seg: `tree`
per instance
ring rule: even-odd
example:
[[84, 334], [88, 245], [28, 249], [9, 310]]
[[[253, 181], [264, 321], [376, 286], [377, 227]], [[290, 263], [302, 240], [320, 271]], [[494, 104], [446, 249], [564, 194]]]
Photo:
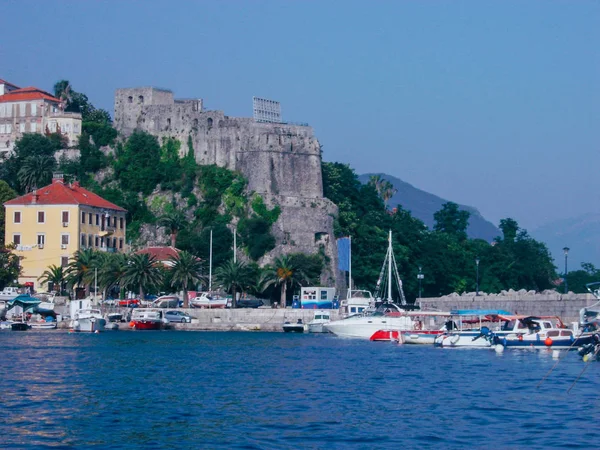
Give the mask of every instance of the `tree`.
[[287, 292], [288, 286], [291, 287], [308, 282], [308, 278], [304, 272], [295, 264], [293, 258], [287, 255], [283, 255], [277, 258], [276, 258], [269, 272], [269, 284], [271, 285], [280, 286], [281, 291], [280, 304], [285, 308], [287, 304]]
[[56, 166], [56, 161], [53, 156], [41, 155], [27, 157], [18, 173], [18, 178], [23, 191], [28, 192], [35, 188], [42, 187], [50, 184], [54, 170]]
[[103, 298], [106, 298], [109, 291], [121, 282], [125, 273], [127, 266], [127, 255], [120, 253], [102, 253], [99, 259], [97, 276], [98, 280], [98, 284], [103, 293]]
[[394, 187], [388, 180], [384, 180], [380, 175], [370, 175], [368, 184], [374, 188], [382, 199], [386, 208], [389, 200], [398, 192]]
[[162, 280], [162, 274], [160, 269], [154, 256], [146, 254], [133, 254], [129, 259], [124, 273], [122, 279], [124, 284], [130, 286], [139, 288], [140, 301], [144, 300], [146, 292], [160, 284]]
[[[17, 197], [17, 193], [4, 181], [0, 179], [0, 205], [2, 205], [6, 202], [16, 197]], [[5, 246], [5, 208], [0, 206], [0, 246]]]
[[171, 240], [171, 247], [175, 247], [178, 232], [186, 226], [188, 222], [184, 214], [177, 210], [173, 210], [168, 212], [162, 216], [158, 219], [158, 224], [166, 228], [170, 232]]
[[230, 260], [221, 265], [215, 272], [215, 279], [225, 290], [232, 293], [232, 307], [235, 308], [237, 303], [237, 292], [241, 292], [252, 285], [252, 279], [251, 272], [247, 264], [243, 262]]
[[503, 234], [503, 238], [505, 242], [514, 242], [517, 236], [519, 229], [519, 225], [515, 220], [510, 218], [500, 220], [499, 228], [500, 228]]
[[148, 195], [154, 190], [160, 181], [161, 173], [161, 150], [156, 137], [145, 132], [136, 131], [131, 135], [122, 149], [117, 149], [116, 160], [114, 164], [115, 176], [120, 180], [121, 186], [124, 190], [142, 193]]
[[67, 107], [70, 103], [72, 99], [71, 96], [72, 92], [70, 82], [67, 80], [60, 80], [54, 84], [54, 93], [55, 97], [59, 99], [63, 104], [64, 107]]
[[11, 246], [0, 248], [0, 289], [4, 289], [4, 287], [12, 285], [16, 283], [21, 272], [19, 257], [11, 251], [15, 248]]
[[65, 273], [62, 266], [51, 265], [46, 269], [38, 279], [41, 283], [46, 284], [52, 283], [55, 291], [59, 296], [65, 281]]
[[202, 267], [200, 259], [190, 253], [181, 250], [177, 256], [170, 259], [173, 265], [170, 269], [171, 281], [171, 286], [181, 288], [183, 291], [184, 308], [189, 308], [189, 303], [188, 292], [190, 288], [195, 286], [205, 278], [201, 275]]
[[468, 211], [460, 210], [458, 205], [452, 202], [448, 202], [442, 205], [442, 209], [434, 214], [435, 225], [433, 230], [449, 234], [460, 241], [466, 240], [467, 236], [467, 230], [470, 214]]
[[84, 285], [87, 296], [90, 292], [90, 286], [94, 281], [96, 275], [95, 271], [98, 267], [99, 253], [91, 249], [85, 249], [76, 251], [67, 268], [66, 273], [66, 280], [68, 285], [72, 287]]

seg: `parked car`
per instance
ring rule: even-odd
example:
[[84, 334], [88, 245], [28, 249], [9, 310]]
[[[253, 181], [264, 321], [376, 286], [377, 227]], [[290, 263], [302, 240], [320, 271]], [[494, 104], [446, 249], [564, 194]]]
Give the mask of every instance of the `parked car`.
[[258, 308], [265, 305], [263, 301], [260, 299], [241, 299], [236, 302], [236, 307], [239, 308]]
[[140, 301], [137, 299], [122, 299], [118, 301], [118, 306], [123, 307], [129, 307], [134, 308], [140, 306]]
[[170, 322], [187, 323], [191, 323], [193, 317], [189, 315], [189, 314], [182, 311], [179, 311], [176, 310], [172, 311], [167, 311], [165, 314], [165, 318]]

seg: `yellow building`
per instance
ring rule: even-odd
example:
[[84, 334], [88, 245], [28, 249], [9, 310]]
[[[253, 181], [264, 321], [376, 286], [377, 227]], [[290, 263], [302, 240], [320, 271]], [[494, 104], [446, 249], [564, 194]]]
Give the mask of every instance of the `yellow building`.
[[81, 187], [77, 181], [67, 185], [61, 177], [54, 177], [52, 184], [4, 203], [6, 217], [5, 242], [16, 244], [16, 253], [21, 259], [22, 274], [19, 279], [20, 284], [31, 283], [35, 290], [42, 290], [38, 279], [49, 266], [54, 265], [66, 267], [70, 259], [77, 250], [89, 248], [101, 251], [114, 252], [124, 252], [126, 248], [126, 210]]

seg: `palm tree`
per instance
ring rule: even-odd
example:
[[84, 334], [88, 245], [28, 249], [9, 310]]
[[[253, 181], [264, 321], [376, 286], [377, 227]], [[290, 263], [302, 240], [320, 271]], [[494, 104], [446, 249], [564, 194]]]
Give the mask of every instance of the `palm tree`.
[[293, 258], [286, 255], [283, 255], [275, 259], [271, 272], [268, 272], [269, 278], [268, 285], [279, 285], [281, 289], [281, 303], [282, 307], [286, 307], [288, 284], [291, 288], [295, 285], [301, 285], [308, 282], [308, 277], [298, 265], [294, 262]]
[[59, 295], [63, 284], [65, 280], [65, 273], [62, 266], [51, 265], [46, 269], [38, 279], [43, 284], [53, 283], [53, 287]]
[[145, 297], [145, 291], [158, 285], [161, 281], [163, 276], [161, 271], [154, 256], [151, 256], [147, 254], [133, 254], [129, 259], [123, 275], [122, 280], [125, 285], [139, 286], [140, 301], [143, 301]]
[[121, 253], [102, 253], [99, 259], [97, 277], [98, 275], [98, 283], [103, 293], [103, 298], [106, 298], [108, 291], [117, 284], [119, 284], [124, 275], [127, 265], [127, 256]]
[[179, 211], [175, 210], [167, 213], [162, 216], [158, 219], [158, 224], [168, 229], [170, 233], [171, 239], [171, 246], [175, 247], [176, 240], [178, 232], [182, 229], [187, 225], [187, 220], [184, 214]]
[[185, 251], [180, 251], [177, 257], [173, 257], [169, 259], [173, 264], [170, 270], [171, 276], [171, 285], [174, 287], [180, 287], [183, 291], [183, 299], [185, 308], [189, 307], [188, 289], [197, 284], [205, 278], [201, 274], [202, 268], [200, 259], [190, 253]]
[[66, 271], [66, 280], [69, 286], [73, 287], [77, 286], [84, 285], [86, 291], [86, 295], [89, 295], [90, 290], [90, 286], [94, 281], [95, 275], [95, 271], [98, 267], [99, 253], [91, 249], [86, 249], [82, 250], [78, 250], [74, 255]]
[[28, 157], [24, 160], [20, 169], [17, 174], [18, 180], [25, 192], [28, 192], [34, 188], [44, 186], [50, 183], [52, 179], [52, 175], [53, 171], [56, 166], [56, 161], [53, 157], [45, 155], [35, 155]]
[[370, 175], [368, 184], [374, 187], [380, 197], [382, 198], [387, 210], [387, 204], [390, 199], [397, 193], [397, 189], [394, 188], [393, 184], [388, 181], [383, 179], [380, 175]]
[[215, 271], [215, 280], [227, 291], [231, 291], [233, 299], [232, 302], [232, 307], [235, 309], [237, 301], [237, 292], [242, 291], [252, 285], [252, 275], [250, 269], [245, 262], [229, 260], [222, 265]]

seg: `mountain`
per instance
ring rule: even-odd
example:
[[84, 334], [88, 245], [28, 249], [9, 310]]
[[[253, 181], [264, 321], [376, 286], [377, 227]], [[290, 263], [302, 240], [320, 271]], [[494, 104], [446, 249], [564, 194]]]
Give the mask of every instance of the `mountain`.
[[[371, 175], [379, 175], [384, 179], [392, 183], [397, 192], [388, 203], [389, 207], [394, 207], [399, 204], [405, 209], [410, 211], [413, 216], [421, 220], [431, 229], [434, 227], [434, 213], [440, 210], [443, 204], [449, 201], [419, 189], [393, 176], [381, 173], [377, 174], [373, 173], [359, 175], [359, 180], [363, 183], [367, 183]], [[490, 222], [485, 219], [476, 208], [469, 206], [459, 205], [460, 209], [467, 211], [471, 214], [467, 231], [469, 237], [483, 239], [490, 242], [496, 237], [501, 236], [500, 230]]]
[[564, 272], [564, 256], [563, 247], [569, 247], [568, 260], [568, 271], [581, 269], [581, 262], [589, 262], [600, 268], [600, 213], [592, 214], [590, 213], [582, 216], [555, 221], [539, 227], [530, 232], [531, 236], [546, 243], [553, 256], [559, 272]]

